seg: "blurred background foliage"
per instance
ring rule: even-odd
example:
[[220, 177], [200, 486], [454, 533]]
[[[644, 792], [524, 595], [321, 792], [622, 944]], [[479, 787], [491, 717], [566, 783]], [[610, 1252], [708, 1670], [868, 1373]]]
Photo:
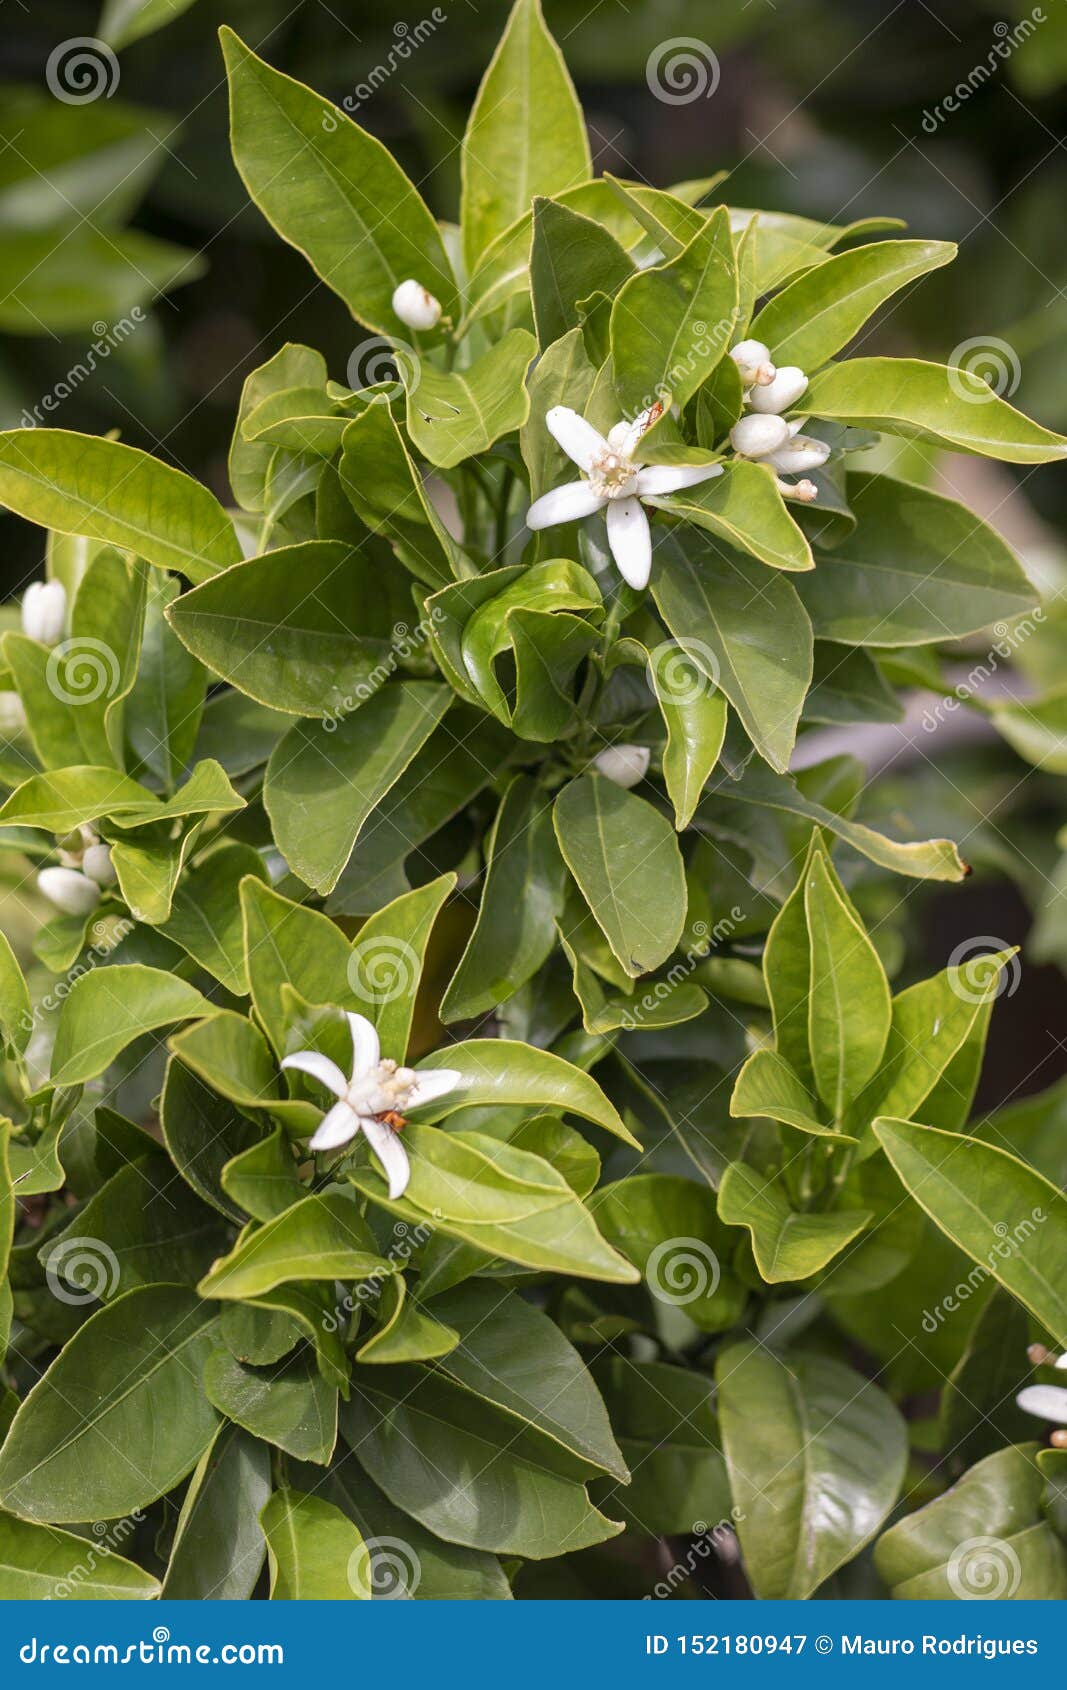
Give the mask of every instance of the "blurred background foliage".
[[[372, 0], [104, 0], [51, 0], [16, 8], [8, 0], [0, 120], [0, 422], [7, 428], [29, 419], [88, 432], [117, 431], [226, 493], [225, 454], [243, 378], [288, 339], [318, 345], [339, 380], [365, 333], [249, 205], [228, 153], [225, 87], [215, 29], [227, 21], [267, 59], [336, 100], [394, 151], [438, 214], [453, 217], [458, 201], [459, 145], [467, 109], [506, 14], [505, 0]], [[784, 209], [836, 222], [882, 213], [901, 218], [913, 234], [958, 240], [961, 259], [900, 298], [864, 341], [863, 350], [946, 356], [968, 338], [993, 339], [1008, 348], [1014, 402], [1053, 428], [1067, 429], [1067, 248], [1064, 239], [1067, 0], [703, 0], [545, 0], [546, 16], [568, 59], [589, 119], [596, 167], [656, 184], [727, 170], [717, 195], [735, 205]], [[917, 728], [867, 749], [868, 769], [885, 768], [865, 798], [865, 812], [960, 838], [978, 871], [968, 888], [944, 894], [910, 887], [890, 918], [909, 937], [908, 973], [940, 967], [952, 946], [978, 933], [1017, 943], [1038, 923], [1017, 993], [998, 1006], [982, 1103], [1044, 1088], [1067, 1069], [1062, 1037], [1067, 1018], [1067, 891], [1056, 835], [1067, 816], [1061, 768], [1032, 771], [975, 716], [962, 713], [936, 742]], [[1004, 532], [1052, 595], [1062, 593], [1067, 484], [1054, 468], [1010, 470], [979, 459], [941, 461], [909, 449], [900, 473], [949, 485]], [[108, 90], [83, 104], [58, 101], [48, 87], [50, 55], [78, 37], [103, 37], [118, 54]], [[665, 103], [647, 85], [649, 55], [682, 37], [708, 46], [720, 70], [711, 96]], [[1022, 680], [1042, 689], [1064, 679], [1065, 619], [1055, 609], [1018, 655]], [[40, 570], [42, 535], [3, 516], [4, 598]], [[131, 320], [87, 374], [73, 376], [96, 336]], [[872, 885], [869, 897], [895, 906], [901, 889]], [[975, 657], [952, 653], [965, 673]]]

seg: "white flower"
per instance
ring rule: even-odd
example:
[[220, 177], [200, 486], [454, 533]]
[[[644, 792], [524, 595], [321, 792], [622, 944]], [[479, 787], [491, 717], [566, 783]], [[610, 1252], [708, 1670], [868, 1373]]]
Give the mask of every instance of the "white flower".
[[32, 583], [23, 595], [21, 608], [22, 631], [30, 638], [50, 647], [62, 640], [66, 625], [66, 591], [61, 581], [53, 580]]
[[772, 415], [765, 416], [750, 414], [741, 417], [730, 432], [731, 443], [739, 456], [755, 459], [761, 459], [784, 446], [790, 437], [788, 424], [783, 418]]
[[622, 421], [613, 426], [606, 438], [579, 414], [566, 406], [555, 406], [546, 413], [546, 426], [567, 455], [580, 467], [586, 479], [566, 483], [537, 499], [526, 514], [527, 527], [537, 530], [584, 518], [606, 506], [608, 542], [615, 562], [624, 579], [637, 590], [647, 586], [651, 568], [651, 530], [640, 501], [643, 497], [665, 495], [721, 475], [722, 465], [714, 464], [644, 467], [636, 454], [642, 437], [661, 412], [658, 405], [641, 413], [633, 423]]
[[407, 279], [398, 285], [392, 296], [392, 307], [398, 318], [408, 327], [417, 331], [427, 331], [435, 327], [441, 317], [442, 309], [439, 301], [414, 279]]
[[737, 367], [744, 387], [765, 386], [773, 382], [776, 376], [776, 369], [771, 359], [769, 350], [765, 344], [750, 338], [740, 343], [731, 350], [729, 355]]
[[595, 768], [606, 778], [623, 788], [630, 788], [639, 783], [646, 775], [650, 760], [650, 748], [635, 744], [623, 743], [610, 746], [599, 752], [593, 760]]
[[46, 867], [38, 873], [36, 882], [39, 891], [63, 914], [78, 916], [88, 915], [98, 904], [101, 894], [100, 887], [74, 867]]
[[460, 1081], [459, 1071], [443, 1068], [418, 1071], [381, 1057], [378, 1034], [369, 1020], [357, 1013], [347, 1012], [353, 1045], [353, 1067], [348, 1081], [337, 1064], [323, 1054], [308, 1050], [286, 1057], [280, 1066], [306, 1073], [333, 1092], [339, 1101], [327, 1112], [309, 1143], [312, 1151], [335, 1149], [349, 1142], [362, 1129], [387, 1176], [391, 1200], [402, 1196], [410, 1177], [409, 1160], [389, 1117], [402, 1118], [405, 1111], [431, 1102], [451, 1091]]
[[[830, 446], [824, 442], [800, 434], [802, 420], [788, 422], [778, 415], [749, 413], [740, 419], [731, 432], [730, 440], [739, 456], [766, 463], [780, 473], [797, 474], [825, 463], [830, 454]], [[779, 473], [776, 477], [776, 485], [782, 496], [809, 503], [817, 497], [818, 489], [814, 483], [806, 479], [793, 483], [783, 481]]]
[[748, 397], [753, 412], [765, 414], [780, 414], [795, 405], [808, 387], [808, 378], [800, 368], [795, 366], [779, 366], [771, 383], [754, 387]]
[[110, 847], [99, 841], [88, 846], [83, 853], [81, 866], [83, 873], [100, 887], [108, 887], [116, 883], [117, 875], [113, 866]]

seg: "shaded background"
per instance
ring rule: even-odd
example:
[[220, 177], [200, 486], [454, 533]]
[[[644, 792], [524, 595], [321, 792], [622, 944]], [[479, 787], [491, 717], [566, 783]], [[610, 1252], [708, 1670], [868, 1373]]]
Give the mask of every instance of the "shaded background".
[[[161, 32], [121, 48], [111, 92], [79, 105], [49, 92], [49, 61], [63, 42], [101, 33], [98, 6], [78, 0], [6, 0], [0, 123], [0, 423], [14, 427], [49, 394], [65, 393], [43, 422], [94, 433], [114, 429], [226, 494], [225, 453], [243, 377], [290, 339], [318, 345], [338, 380], [364, 335], [340, 303], [250, 207], [229, 156], [218, 24], [231, 23], [262, 56], [340, 102], [394, 151], [440, 216], [457, 213], [459, 144], [466, 112], [508, 10], [503, 1], [355, 5], [342, 0], [200, 0]], [[1064, 1], [900, 0], [545, 0], [545, 12], [574, 73], [590, 124], [596, 167], [657, 184], [729, 170], [716, 197], [843, 222], [874, 213], [903, 218], [913, 234], [958, 240], [961, 259], [900, 298], [864, 340], [863, 350], [946, 356], [968, 338], [993, 339], [993, 359], [1006, 360], [1013, 401], [1052, 427], [1067, 427], [1067, 250], [1065, 246], [1067, 18]], [[909, 897], [906, 919], [917, 973], [939, 968], [954, 945], [980, 933], [1019, 943], [1047, 889], [1065, 811], [1062, 779], [1033, 774], [986, 738], [962, 747], [939, 735], [936, 760], [920, 736], [892, 751], [882, 807], [891, 816], [894, 781], [908, 783], [933, 831], [969, 836], [978, 873], [965, 889]], [[996, 1014], [981, 1103], [1042, 1089], [1066, 1070], [1067, 994], [1059, 967], [1028, 964]], [[971, 459], [930, 467], [911, 453], [907, 473], [935, 473], [1004, 530], [1031, 567], [1058, 577], [1067, 483], [1054, 468], [1012, 470]], [[41, 569], [41, 533], [2, 516], [0, 561], [5, 599]], [[146, 316], [87, 376], [68, 381], [99, 325], [118, 322], [135, 303]], [[100, 229], [107, 248], [128, 228], [170, 245], [125, 265], [104, 251], [99, 277], [86, 241]], [[679, 82], [670, 100], [648, 86], [681, 41], [696, 58], [699, 88]], [[91, 274], [105, 306], [73, 323], [68, 283]], [[185, 261], [186, 282], [155, 296], [154, 263], [175, 275]], [[1055, 671], [1059, 650], [1045, 638], [1040, 662]], [[72, 276], [45, 270], [64, 254]]]

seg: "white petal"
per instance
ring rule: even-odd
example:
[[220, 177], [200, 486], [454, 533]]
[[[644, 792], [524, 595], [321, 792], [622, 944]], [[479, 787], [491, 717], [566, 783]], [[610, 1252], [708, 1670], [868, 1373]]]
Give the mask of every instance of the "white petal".
[[648, 519], [637, 496], [609, 502], [607, 512], [607, 529], [609, 546], [620, 573], [630, 586], [639, 590], [647, 585], [651, 568], [651, 534]]
[[555, 406], [546, 413], [546, 426], [563, 451], [582, 469], [588, 472], [595, 457], [606, 450], [607, 443], [603, 435], [574, 410], [564, 406]]
[[417, 1072], [415, 1081], [408, 1098], [407, 1107], [413, 1109], [434, 1101], [452, 1091], [461, 1080], [461, 1075], [459, 1071], [446, 1068], [426, 1069]]
[[347, 1012], [353, 1046], [352, 1082], [365, 1077], [378, 1067], [380, 1060], [380, 1043], [376, 1029], [365, 1016], [352, 1012]]
[[745, 457], [760, 458], [782, 447], [790, 437], [787, 423], [780, 417], [749, 414], [742, 417], [731, 431], [730, 438], [736, 452]]
[[310, 1051], [296, 1053], [283, 1059], [280, 1066], [284, 1069], [293, 1069], [307, 1074], [318, 1081], [339, 1098], [343, 1098], [347, 1090], [347, 1082], [343, 1073], [336, 1063], [321, 1053]]
[[667, 494], [714, 478], [723, 474], [723, 466], [718, 463], [702, 465], [653, 465], [640, 470], [637, 477], [637, 496], [651, 495], [655, 496]]
[[1067, 1389], [1059, 1386], [1037, 1384], [1026, 1387], [1017, 1394], [1016, 1401], [1019, 1407], [1026, 1412], [1055, 1423], [1067, 1425]]
[[607, 747], [593, 758], [594, 765], [603, 776], [623, 788], [631, 788], [645, 778], [650, 762], [650, 748], [636, 744], [622, 743]]
[[749, 339], [741, 342], [730, 351], [730, 356], [737, 366], [744, 386], [749, 387], [756, 381], [759, 371], [768, 366], [773, 369], [770, 360], [770, 352], [766, 344], [753, 339]]
[[360, 1118], [360, 1124], [386, 1175], [390, 1200], [399, 1198], [406, 1188], [410, 1178], [410, 1166], [407, 1154], [396, 1132], [386, 1124], [370, 1118]]
[[60, 912], [73, 916], [86, 916], [95, 908], [101, 898], [101, 889], [96, 883], [73, 867], [47, 867], [38, 872], [36, 879], [37, 888]]
[[807, 470], [819, 467], [826, 462], [830, 454], [830, 448], [827, 443], [802, 435], [798, 435], [788, 441], [780, 448], [768, 454], [767, 461], [780, 471], [787, 474], [801, 473]]
[[346, 1102], [339, 1102], [324, 1116], [309, 1143], [309, 1148], [316, 1151], [335, 1149], [349, 1142], [357, 1133], [362, 1123], [360, 1118]]
[[808, 378], [798, 366], [779, 366], [773, 380], [768, 384], [754, 386], [748, 398], [753, 412], [763, 414], [779, 414], [796, 404], [808, 386]]
[[576, 481], [566, 483], [543, 495], [529, 508], [526, 518], [527, 527], [536, 530], [583, 518], [594, 513], [606, 502], [603, 496], [596, 492], [589, 481]]

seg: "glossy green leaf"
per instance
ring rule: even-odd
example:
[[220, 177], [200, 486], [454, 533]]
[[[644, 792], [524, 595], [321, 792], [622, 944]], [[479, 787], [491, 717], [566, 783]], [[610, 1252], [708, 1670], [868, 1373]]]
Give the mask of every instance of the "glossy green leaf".
[[100, 1552], [89, 1539], [6, 1514], [0, 1516], [0, 1599], [7, 1601], [24, 1600], [54, 1600], [73, 1596], [79, 1601], [120, 1600], [149, 1600], [160, 1595], [159, 1580], [108, 1546]]
[[207, 1358], [203, 1373], [203, 1391], [218, 1411], [253, 1435], [299, 1459], [326, 1465], [335, 1447], [337, 1432], [337, 1389], [325, 1382], [304, 1354], [268, 1368], [251, 1368], [237, 1361], [227, 1350], [215, 1348]]
[[818, 1094], [836, 1122], [843, 1118], [847, 1105], [857, 1097], [879, 1067], [889, 1033], [892, 1013], [888, 982], [880, 958], [821, 850], [815, 852], [805, 872], [805, 906], [810, 948], [810, 988], [808, 1002], [808, 1022], [810, 1057]]
[[669, 496], [648, 499], [648, 503], [698, 526], [771, 567], [788, 571], [810, 571], [815, 566], [808, 540], [791, 515], [776, 485], [773, 471], [759, 463], [734, 458], [720, 476]]
[[818, 1104], [784, 1056], [778, 1052], [763, 1048], [756, 1051], [747, 1059], [738, 1075], [730, 1105], [730, 1115], [737, 1117], [765, 1117], [793, 1127], [800, 1131], [835, 1142], [853, 1142], [850, 1137], [820, 1122]]
[[234, 842], [220, 846], [183, 876], [175, 890], [170, 915], [158, 930], [176, 943], [231, 992], [239, 996], [248, 992], [241, 910], [237, 888], [250, 876], [266, 882], [268, 875], [261, 856], [249, 846]]
[[356, 1359], [366, 1365], [393, 1365], [398, 1363], [431, 1360], [447, 1354], [459, 1342], [459, 1334], [430, 1314], [407, 1293], [405, 1277], [401, 1274], [396, 1274], [381, 1283], [377, 1314], [379, 1325], [356, 1353]]
[[832, 1213], [806, 1213], [792, 1208], [781, 1183], [773, 1177], [764, 1177], [746, 1163], [734, 1162], [727, 1168], [719, 1188], [718, 1207], [720, 1218], [729, 1225], [746, 1227], [751, 1235], [754, 1256], [762, 1278], [770, 1284], [809, 1279], [823, 1269], [863, 1231], [872, 1217], [868, 1211], [838, 1210]]
[[262, 1131], [174, 1057], [168, 1064], [159, 1110], [163, 1139], [173, 1164], [186, 1182], [202, 1199], [232, 1221], [240, 1223], [244, 1216], [222, 1187], [221, 1174], [230, 1159], [259, 1141]]
[[611, 232], [596, 221], [553, 199], [537, 198], [533, 208], [533, 238], [530, 256], [530, 276], [533, 309], [538, 341], [543, 350], [581, 324], [577, 304], [598, 288], [610, 296], [634, 273], [633, 261]]
[[385, 535], [392, 543], [400, 560], [419, 580], [436, 588], [472, 570], [423, 489], [422, 479], [406, 447], [387, 403], [371, 403], [344, 430], [340, 472], [341, 484], [359, 517], [373, 533]]
[[681, 644], [665, 643], [658, 646], [649, 656], [648, 672], [668, 733], [662, 760], [662, 770], [667, 792], [675, 809], [675, 826], [680, 833], [689, 825], [705, 786], [720, 756], [727, 726], [726, 697], [717, 690]]
[[177, 639], [164, 615], [178, 595], [178, 582], [154, 575], [149, 581], [139, 666], [122, 720], [135, 774], [142, 767], [161, 779], [167, 792], [173, 790], [192, 756], [201, 723], [207, 683], [206, 670]]
[[275, 1492], [259, 1515], [270, 1561], [270, 1600], [346, 1600], [370, 1598], [370, 1554], [358, 1530], [346, 1516], [328, 1500], [287, 1487]]
[[176, 1600], [248, 1600], [252, 1595], [266, 1551], [258, 1517], [270, 1493], [269, 1451], [236, 1425], [222, 1428], [194, 1471], [182, 1502], [162, 1589], [162, 1598]]
[[48, 1274], [72, 1287], [76, 1301], [87, 1301], [94, 1294], [105, 1302], [136, 1287], [163, 1283], [194, 1284], [226, 1242], [226, 1229], [217, 1213], [174, 1179], [171, 1165], [157, 1155], [141, 1155], [120, 1167], [83, 1206], [63, 1230], [52, 1234], [41, 1248], [40, 1259]]
[[378, 1255], [351, 1193], [340, 1191], [307, 1196], [257, 1229], [242, 1235], [232, 1252], [216, 1261], [199, 1286], [201, 1296], [236, 1300], [257, 1295], [294, 1280], [358, 1280], [395, 1271], [395, 1265]]
[[413, 369], [407, 387], [407, 431], [413, 445], [430, 463], [447, 469], [486, 450], [503, 436], [521, 427], [528, 413], [529, 403], [524, 377], [537, 348], [536, 340], [525, 331], [516, 328], [465, 369], [442, 372], [426, 361]]
[[674, 1533], [699, 1535], [731, 1516], [731, 1499], [713, 1403], [713, 1386], [706, 1374], [659, 1362], [635, 1363], [621, 1354], [611, 1354], [595, 1371], [632, 1476], [629, 1485], [596, 1488], [597, 1501], [623, 1518], [633, 1530], [646, 1536]]
[[748, 1293], [724, 1263], [732, 1242], [717, 1218], [714, 1194], [702, 1183], [672, 1175], [637, 1173], [598, 1190], [589, 1205], [605, 1236], [638, 1268], [654, 1304], [680, 1309], [700, 1331], [717, 1332], [730, 1328], [741, 1318]]
[[211, 1006], [197, 989], [164, 971], [138, 964], [119, 965], [87, 972], [75, 981], [64, 1001], [56, 1031], [51, 1078], [52, 1085], [68, 1085], [91, 1079], [105, 1070], [123, 1048], [145, 1032], [205, 1014]]

